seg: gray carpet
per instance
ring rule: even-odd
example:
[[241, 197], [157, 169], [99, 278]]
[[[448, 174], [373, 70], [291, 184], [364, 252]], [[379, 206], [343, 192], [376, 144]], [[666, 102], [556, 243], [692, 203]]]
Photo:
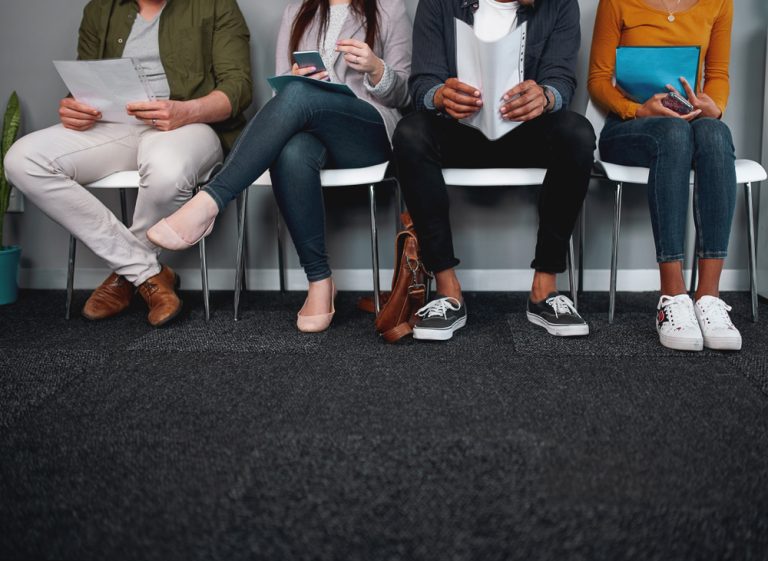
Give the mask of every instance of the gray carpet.
[[[214, 294], [212, 321], [204, 323], [199, 293], [185, 293], [186, 311], [179, 320], [159, 331], [148, 327], [140, 300], [122, 317], [95, 324], [79, 318], [64, 321], [62, 292], [23, 292], [19, 302], [0, 311], [0, 559], [235, 560], [451, 561], [456, 560], [768, 560], [768, 328], [749, 322], [747, 294], [725, 294], [745, 341], [741, 353], [677, 353], [660, 347], [653, 328], [654, 294], [619, 294], [616, 322], [607, 325], [605, 294], [585, 294], [581, 308], [593, 331], [588, 339], [554, 339], [525, 321], [523, 294], [468, 294], [469, 324], [448, 344], [405, 343], [385, 346], [372, 331], [372, 318], [355, 309], [356, 294], [341, 293], [332, 330], [318, 335], [297, 334], [293, 322], [302, 294], [247, 293], [240, 323], [231, 321], [231, 293]], [[765, 323], [768, 306], [760, 304]]]

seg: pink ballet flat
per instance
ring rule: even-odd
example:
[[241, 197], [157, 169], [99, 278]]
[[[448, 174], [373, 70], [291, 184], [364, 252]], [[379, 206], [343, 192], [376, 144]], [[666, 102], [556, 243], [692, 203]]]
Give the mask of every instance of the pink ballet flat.
[[324, 331], [330, 326], [335, 313], [335, 302], [334, 302], [337, 292], [335, 285], [332, 284], [333, 296], [330, 313], [307, 316], [308, 315], [302, 315], [301, 310], [297, 313], [297, 320], [296, 324], [299, 331], [307, 333], [316, 333]]
[[197, 245], [200, 241], [211, 233], [215, 222], [215, 218], [211, 219], [204, 231], [197, 239], [191, 242], [186, 240], [168, 224], [164, 217], [147, 231], [147, 238], [154, 244], [160, 247], [171, 250], [183, 250]]

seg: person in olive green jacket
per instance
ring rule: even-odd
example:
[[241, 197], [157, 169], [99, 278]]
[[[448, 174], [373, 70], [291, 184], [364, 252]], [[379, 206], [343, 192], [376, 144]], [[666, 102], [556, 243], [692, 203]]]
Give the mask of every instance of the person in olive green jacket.
[[[7, 176], [30, 200], [107, 262], [113, 273], [93, 292], [81, 314], [92, 321], [111, 317], [127, 309], [137, 288], [149, 307], [148, 321], [157, 327], [176, 317], [182, 305], [174, 290], [178, 278], [172, 270], [158, 261], [160, 249], [146, 238], [146, 229], [187, 201], [197, 183], [206, 177], [234, 142], [245, 122], [242, 113], [251, 104], [252, 90], [249, 32], [236, 0], [91, 0], [85, 7], [79, 32], [78, 59], [87, 60], [128, 57], [138, 61], [157, 101], [129, 103], [125, 111], [135, 119], [135, 124], [104, 122], [98, 110], [68, 97], [59, 102], [60, 124], [31, 134], [17, 141], [4, 160]], [[141, 180], [131, 227], [127, 227], [82, 186], [117, 171], [138, 169]]]

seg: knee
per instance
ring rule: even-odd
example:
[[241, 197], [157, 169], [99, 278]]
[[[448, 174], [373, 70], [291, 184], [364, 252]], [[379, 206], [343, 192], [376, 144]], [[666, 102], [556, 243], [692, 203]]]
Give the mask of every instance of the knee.
[[286, 84], [280, 91], [280, 93], [273, 98], [272, 102], [280, 104], [285, 104], [293, 107], [308, 104], [312, 105], [311, 99], [316, 95], [323, 90], [305, 81], [293, 81]]
[[563, 150], [563, 155], [580, 160], [588, 161], [591, 164], [596, 146], [596, 137], [595, 132], [590, 122], [582, 115], [569, 111], [562, 111], [552, 115], [557, 119], [557, 125], [555, 128], [555, 143]]
[[40, 173], [41, 167], [36, 161], [34, 153], [25, 141], [24, 137], [12, 145], [6, 154], [3, 160], [5, 175], [9, 182], [24, 193], [27, 182], [26, 178]]
[[735, 149], [733, 143], [731, 132], [728, 126], [720, 120], [711, 118], [704, 118], [693, 121], [692, 126], [693, 135], [696, 148], [712, 154], [733, 154]]
[[655, 138], [659, 151], [659, 155], [665, 155], [669, 156], [677, 154], [688, 159], [692, 156], [694, 141], [692, 129], [691, 125], [685, 120], [678, 118], [660, 117], [655, 124]]
[[309, 167], [319, 172], [325, 163], [324, 158], [325, 151], [324, 147], [317, 138], [308, 133], [298, 133], [291, 138], [283, 148], [272, 166], [273, 169], [279, 172], [284, 170], [288, 171], [302, 167]]
[[174, 200], [180, 197], [190, 197], [201, 178], [179, 159], [163, 159], [157, 158], [143, 162], [139, 164], [140, 188], [143, 193], [158, 201]]
[[401, 119], [396, 128], [392, 139], [393, 147], [393, 151], [397, 159], [407, 159], [420, 160], [429, 149], [431, 145], [430, 137], [431, 139], [430, 130], [431, 126], [430, 117], [427, 113], [417, 111]]

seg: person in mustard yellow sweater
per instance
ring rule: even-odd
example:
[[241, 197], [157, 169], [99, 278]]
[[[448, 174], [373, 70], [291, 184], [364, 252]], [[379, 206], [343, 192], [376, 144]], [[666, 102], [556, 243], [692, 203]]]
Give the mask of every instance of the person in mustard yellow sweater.
[[[731, 132], [721, 120], [728, 100], [730, 40], [733, 15], [733, 0], [600, 0], [596, 18], [590, 60], [588, 87], [592, 100], [609, 114], [601, 134], [599, 145], [602, 159], [616, 164], [649, 167], [648, 198], [661, 280], [661, 297], [658, 304], [656, 324], [661, 344], [672, 349], [695, 351], [704, 348], [738, 350], [742, 344], [740, 332], [733, 326], [728, 313], [731, 309], [719, 296], [719, 281], [727, 251], [736, 197], [735, 155]], [[661, 103], [667, 94], [660, 92], [643, 103], [633, 101], [614, 85], [617, 46], [691, 46], [701, 46], [697, 92], [683, 79], [667, 88], [685, 92], [694, 110], [684, 116]], [[697, 172], [693, 200], [699, 262], [699, 283], [693, 301], [687, 294], [682, 267], [691, 168]]]

